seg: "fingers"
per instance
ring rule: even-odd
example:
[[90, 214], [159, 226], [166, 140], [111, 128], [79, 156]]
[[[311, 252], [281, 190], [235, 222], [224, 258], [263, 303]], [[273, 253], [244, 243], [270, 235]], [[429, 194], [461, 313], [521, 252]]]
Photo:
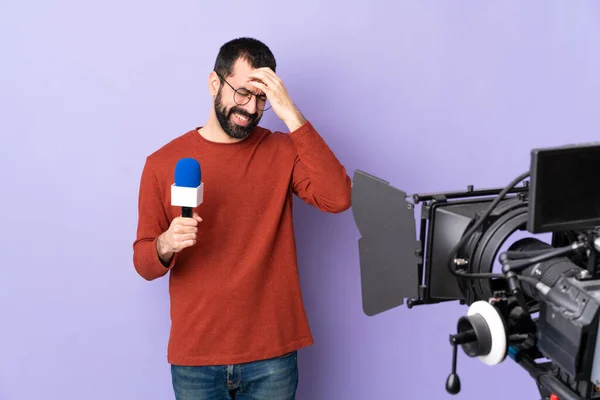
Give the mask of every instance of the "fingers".
[[192, 218], [176, 217], [171, 224], [171, 232], [176, 233], [198, 233], [198, 224], [203, 221], [198, 214], [194, 214]]
[[266, 94], [272, 93], [271, 92], [271, 90], [263, 83], [259, 81], [250, 81], [249, 84], [264, 92]]
[[197, 241], [197, 236], [195, 232], [193, 233], [186, 233], [182, 234], [176, 233], [173, 234], [173, 251], [178, 252], [182, 250], [187, 247], [195, 245]]
[[184, 249], [188, 247], [194, 246], [196, 243], [196, 239], [186, 239], [188, 240], [176, 241], [175, 242], [175, 248], [174, 252], [179, 252]]
[[194, 246], [196, 244], [196, 240], [188, 240], [181, 243], [181, 250], [188, 247]]
[[176, 244], [180, 243], [179, 244], [190, 241], [194, 241], [198, 238], [197, 237], [195, 233], [187, 233], [185, 234], [180, 234], [174, 235], [174, 237]]
[[199, 222], [202, 222], [202, 219], [196, 214], [194, 214], [192, 218], [182, 217], [178, 217], [174, 219], [172, 223], [173, 225], [192, 226], [197, 226]]
[[263, 67], [256, 70], [260, 72], [258, 73], [263, 73], [268, 76], [274, 81], [281, 83], [282, 81], [280, 77], [270, 68], [266, 67]]
[[186, 234], [190, 233], [195, 234], [198, 232], [198, 228], [194, 226], [187, 226], [175, 225], [172, 230], [174, 234]]
[[195, 212], [191, 218], [183, 217], [178, 217], [173, 219], [169, 232], [171, 247], [173, 252], [178, 252], [188, 247], [195, 245], [197, 241], [198, 224], [204, 220]]
[[[276, 75], [268, 68], [260, 68], [249, 74], [250, 77], [261, 80], [264, 85], [269, 88], [274, 88], [282, 86], [282, 82], [280, 78]], [[253, 84], [253, 81], [249, 82]]]

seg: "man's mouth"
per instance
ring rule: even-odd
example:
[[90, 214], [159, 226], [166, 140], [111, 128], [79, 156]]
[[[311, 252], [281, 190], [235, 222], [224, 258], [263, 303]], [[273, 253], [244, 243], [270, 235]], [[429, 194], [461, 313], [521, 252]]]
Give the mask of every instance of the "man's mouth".
[[250, 124], [251, 118], [247, 116], [239, 114], [240, 113], [233, 113], [233, 116], [235, 121], [238, 125], [247, 126]]

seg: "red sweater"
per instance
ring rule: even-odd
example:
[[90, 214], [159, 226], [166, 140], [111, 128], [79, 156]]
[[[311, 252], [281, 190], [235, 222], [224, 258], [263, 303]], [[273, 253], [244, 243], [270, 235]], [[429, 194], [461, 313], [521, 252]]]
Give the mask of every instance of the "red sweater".
[[[289, 135], [258, 128], [245, 140], [230, 144], [212, 142], [203, 138], [196, 129], [178, 137], [149, 156], [144, 166], [139, 193], [139, 219], [136, 239], [133, 245], [133, 262], [138, 273], [147, 280], [157, 279], [170, 272], [169, 285], [172, 323], [168, 348], [168, 363], [183, 365], [216, 365], [240, 363], [274, 357], [313, 344], [300, 290], [292, 216], [292, 195], [296, 194], [301, 199], [325, 212], [338, 213], [349, 209], [351, 200], [351, 180], [343, 167], [309, 121]], [[170, 187], [173, 183], [175, 165], [182, 157], [193, 157], [200, 162], [205, 190], [203, 203], [195, 210], [203, 220], [199, 225], [197, 244], [176, 254], [167, 269], [157, 256], [156, 241], [158, 236], [167, 230], [173, 218], [181, 215], [181, 208], [170, 206]]]

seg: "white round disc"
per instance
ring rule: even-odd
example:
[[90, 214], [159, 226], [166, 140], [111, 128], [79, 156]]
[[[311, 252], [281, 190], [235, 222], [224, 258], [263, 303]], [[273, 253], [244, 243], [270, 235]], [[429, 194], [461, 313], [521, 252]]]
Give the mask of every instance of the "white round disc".
[[505, 358], [507, 350], [507, 342], [506, 333], [503, 321], [497, 311], [492, 305], [485, 301], [475, 301], [469, 308], [467, 315], [470, 316], [476, 314], [482, 315], [489, 328], [491, 336], [491, 351], [486, 355], [479, 356], [479, 359], [484, 363], [488, 365], [495, 365], [501, 363]]

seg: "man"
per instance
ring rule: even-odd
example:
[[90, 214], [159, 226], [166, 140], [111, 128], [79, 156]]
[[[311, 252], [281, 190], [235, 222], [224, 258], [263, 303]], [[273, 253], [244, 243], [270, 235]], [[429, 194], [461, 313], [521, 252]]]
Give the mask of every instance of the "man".
[[[351, 181], [343, 167], [318, 133], [295, 106], [277, 73], [275, 58], [267, 46], [254, 38], [239, 38], [222, 45], [208, 80], [208, 88], [214, 102], [207, 123], [180, 136], [147, 157], [142, 174], [139, 195], [139, 219], [133, 259], [136, 270], [144, 279], [153, 280], [170, 273], [169, 286], [172, 324], [168, 348], [168, 361], [171, 365], [173, 387], [177, 400], [206, 399], [254, 399], [279, 400], [295, 398], [298, 379], [296, 350], [313, 343], [303, 304], [298, 275], [292, 217], [292, 194], [325, 212], [338, 213], [350, 208]], [[170, 206], [170, 186], [173, 182], [175, 164], [183, 157], [192, 157], [200, 162], [205, 190], [203, 203], [194, 210], [193, 218], [180, 218], [181, 208]], [[287, 126], [289, 133], [273, 132], [258, 126], [264, 112], [271, 109]]]

